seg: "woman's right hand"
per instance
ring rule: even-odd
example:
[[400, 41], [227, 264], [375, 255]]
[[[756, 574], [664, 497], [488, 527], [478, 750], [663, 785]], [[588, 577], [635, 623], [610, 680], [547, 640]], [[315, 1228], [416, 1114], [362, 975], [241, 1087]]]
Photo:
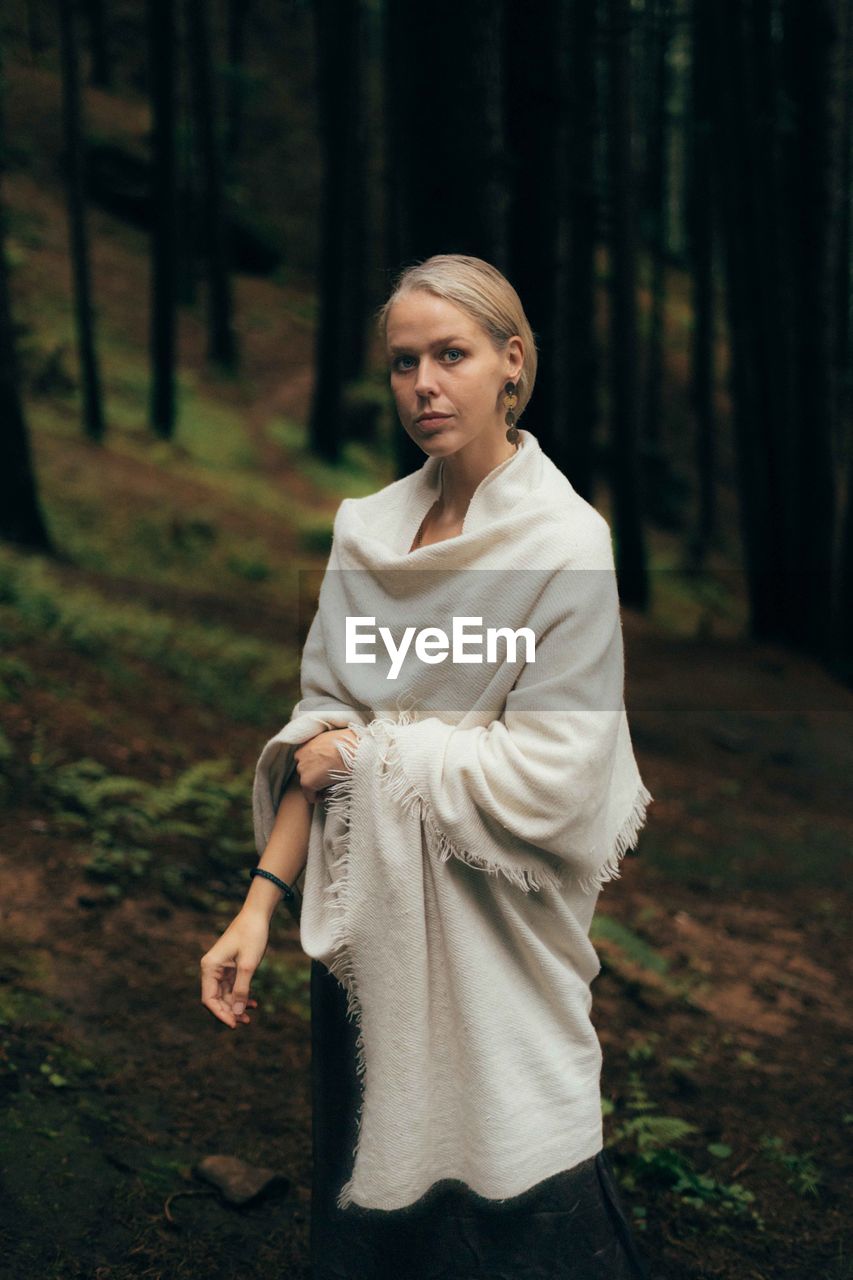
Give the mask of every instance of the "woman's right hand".
[[269, 921], [262, 913], [242, 909], [219, 939], [201, 959], [201, 1003], [221, 1021], [234, 1028], [240, 1023], [250, 1023], [251, 1019], [245, 1009], [257, 1007], [257, 1000], [250, 995], [251, 980], [266, 950], [269, 936]]
[[315, 803], [318, 797], [333, 781], [332, 772], [345, 771], [347, 767], [336, 745], [339, 739], [355, 749], [359, 740], [354, 731], [348, 728], [321, 731], [299, 746], [293, 754], [300, 785], [309, 803]]

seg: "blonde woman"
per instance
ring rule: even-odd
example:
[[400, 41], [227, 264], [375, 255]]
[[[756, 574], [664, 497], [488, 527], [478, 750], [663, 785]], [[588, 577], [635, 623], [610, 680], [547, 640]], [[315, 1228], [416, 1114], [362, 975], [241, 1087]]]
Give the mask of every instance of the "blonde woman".
[[637, 772], [624, 705], [622, 632], [609, 526], [542, 451], [534, 435], [516, 425], [533, 392], [537, 358], [534, 338], [516, 291], [496, 268], [477, 258], [448, 253], [403, 271], [378, 316], [399, 420], [427, 456], [421, 469], [364, 498], [341, 502], [317, 611], [303, 649], [300, 702], [257, 760], [253, 800], [258, 861], [242, 911], [202, 960], [202, 1002], [231, 1028], [250, 1024], [250, 980], [267, 946], [269, 919], [283, 894], [300, 922], [300, 942], [312, 961], [313, 1182], [311, 1248], [314, 1280], [494, 1276], [523, 1280], [623, 1280], [646, 1275], [604, 1150], [600, 1090], [601, 1050], [591, 1019], [591, 983], [601, 967], [588, 934], [598, 895], [637, 839], [652, 797]]

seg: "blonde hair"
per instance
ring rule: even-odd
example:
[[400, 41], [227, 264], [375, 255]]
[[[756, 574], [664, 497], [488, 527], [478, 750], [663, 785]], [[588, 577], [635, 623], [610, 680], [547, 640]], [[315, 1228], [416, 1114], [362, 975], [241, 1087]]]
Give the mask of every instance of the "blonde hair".
[[532, 394], [538, 364], [535, 338], [517, 292], [500, 271], [485, 260], [463, 254], [439, 254], [404, 269], [393, 282], [391, 294], [376, 314], [380, 335], [385, 342], [388, 312], [395, 301], [403, 294], [418, 290], [429, 292], [456, 305], [480, 325], [499, 352], [505, 349], [510, 337], [517, 335], [523, 340], [524, 362], [517, 384], [518, 404], [515, 410], [516, 418], [520, 418]]

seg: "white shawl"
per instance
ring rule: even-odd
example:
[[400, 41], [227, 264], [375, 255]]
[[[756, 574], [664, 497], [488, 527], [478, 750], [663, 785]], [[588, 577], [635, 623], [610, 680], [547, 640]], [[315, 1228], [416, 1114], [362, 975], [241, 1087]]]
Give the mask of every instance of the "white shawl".
[[[459, 536], [409, 552], [415, 533], [437, 494], [443, 462], [436, 458], [370, 496], [343, 500], [335, 517], [332, 550], [302, 657], [300, 699], [286, 725], [266, 744], [257, 764], [253, 795], [256, 845], [262, 855], [294, 763], [293, 748], [328, 728], [352, 727], [357, 744], [339, 746], [344, 766], [314, 807], [301, 906], [300, 938], [304, 953], [325, 963], [346, 990], [348, 1017], [358, 1019], [357, 1057], [362, 1088], [353, 1174], [339, 1192], [338, 1205], [390, 1210], [410, 1205], [438, 1181], [457, 1179], [487, 1199], [504, 1200], [596, 1154], [604, 1146], [600, 1094], [601, 1049], [591, 1019], [591, 983], [601, 966], [588, 932], [601, 885], [619, 874], [620, 857], [635, 844], [652, 797], [637, 771], [625, 710], [622, 632], [609, 525], [574, 489], [528, 431], [520, 430], [521, 447], [479, 482]], [[400, 645], [406, 628], [439, 627], [452, 639], [453, 618], [468, 617], [466, 654], [482, 653], [483, 662], [425, 661], [440, 650], [412, 642], [395, 680], [380, 626]], [[513, 661], [502, 643], [487, 662], [487, 627], [531, 628], [536, 661], [528, 661], [523, 640]], [[346, 662], [346, 617], [374, 636], [373, 664]]]

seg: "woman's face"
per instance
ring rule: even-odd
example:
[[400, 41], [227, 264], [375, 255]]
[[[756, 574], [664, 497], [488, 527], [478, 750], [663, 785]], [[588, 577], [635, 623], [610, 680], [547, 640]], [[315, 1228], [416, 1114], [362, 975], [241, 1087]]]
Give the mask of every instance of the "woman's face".
[[[424, 290], [413, 290], [396, 299], [386, 317], [386, 351], [390, 373], [390, 382], [400, 420], [407, 433], [427, 454], [442, 456], [456, 451], [482, 433], [497, 434], [504, 421], [503, 391], [506, 380], [518, 380], [523, 364], [523, 345], [520, 336], [511, 337], [504, 352], [497, 353], [488, 335], [472, 317], [453, 304]], [[432, 420], [422, 418], [426, 414], [443, 415]]]

